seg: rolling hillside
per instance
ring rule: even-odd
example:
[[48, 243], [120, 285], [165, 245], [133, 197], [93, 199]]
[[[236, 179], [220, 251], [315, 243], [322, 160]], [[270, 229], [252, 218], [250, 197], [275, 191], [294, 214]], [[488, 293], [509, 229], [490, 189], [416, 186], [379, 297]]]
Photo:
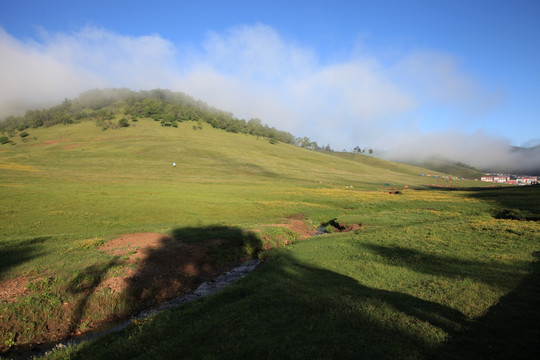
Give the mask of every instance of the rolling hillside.
[[[483, 323], [485, 313], [508, 293], [527, 297], [530, 292], [518, 284], [529, 275], [539, 240], [537, 188], [503, 190], [473, 181], [452, 181], [419, 175], [429, 170], [357, 154], [327, 153], [304, 149], [266, 136], [217, 128], [204, 121], [182, 120], [171, 127], [148, 116], [129, 119], [128, 126], [104, 126], [100, 119], [11, 130], [8, 143], [0, 145], [0, 314], [0, 350], [8, 355], [34, 348], [36, 344], [65, 339], [99, 328], [108, 322], [127, 317], [190, 290], [234, 265], [238, 260], [256, 256], [264, 260], [261, 269], [223, 293], [130, 326], [125, 332], [86, 345], [53, 353], [52, 358], [71, 358], [75, 351], [80, 358], [142, 357], [169, 358], [182, 348], [186, 358], [210, 358], [229, 353], [230, 357], [293, 358], [357, 358], [360, 351], [368, 358], [433, 358], [433, 352], [451, 353], [477, 320]], [[125, 116], [125, 104], [117, 103], [109, 122], [117, 125]], [[314, 237], [317, 227], [324, 227], [329, 234]], [[472, 334], [481, 339], [485, 330]]]
[[[177, 128], [162, 127], [156, 122], [149, 119], [139, 121], [126, 128], [103, 130], [92, 122], [26, 130], [29, 134], [26, 141], [1, 147], [2, 194], [4, 199], [26, 199], [15, 204], [4, 203], [2, 236], [56, 235], [61, 221], [63, 233], [95, 232], [106, 233], [167, 229], [180, 223], [191, 224], [206, 222], [248, 223], [298, 213], [316, 216], [321, 206], [299, 201], [290, 202], [293, 192], [304, 191], [307, 196], [324, 190], [345, 192], [348, 187], [373, 191], [383, 189], [386, 183], [396, 186], [419, 186], [430, 181], [418, 176], [419, 168], [383, 161], [359, 155], [349, 159], [338, 159], [335, 155], [316, 152], [281, 143], [271, 144], [268, 140], [249, 135], [229, 133], [206, 125], [202, 130], [194, 130], [192, 122], [181, 123]], [[19, 228], [18, 224], [28, 216], [27, 208], [31, 208], [35, 219], [29, 228]], [[63, 219], [57, 216], [59, 211], [69, 215]], [[236, 211], [229, 213], [226, 206], [232, 206]], [[266, 208], [266, 202], [275, 203]], [[288, 202], [285, 209], [280, 206]], [[141, 221], [143, 213], [146, 221]]]

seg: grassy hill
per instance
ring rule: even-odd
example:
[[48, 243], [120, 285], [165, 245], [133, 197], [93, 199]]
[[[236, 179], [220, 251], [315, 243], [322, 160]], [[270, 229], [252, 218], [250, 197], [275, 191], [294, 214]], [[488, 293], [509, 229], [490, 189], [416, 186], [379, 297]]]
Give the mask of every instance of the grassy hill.
[[461, 177], [468, 179], [480, 179], [484, 174], [484, 173], [470, 166], [460, 163], [455, 163], [447, 161], [441, 160], [434, 160], [426, 161], [420, 165], [424, 167], [456, 176]]
[[[487, 330], [476, 326], [488, 320], [489, 310], [512, 293], [520, 299], [504, 301], [504, 311], [518, 303], [528, 310], [532, 290], [520, 283], [536, 272], [534, 252], [539, 249], [538, 188], [517, 189], [475, 188], [480, 182], [445, 180], [418, 176], [424, 169], [360, 155], [317, 152], [247, 134], [228, 132], [187, 120], [169, 128], [149, 118], [141, 118], [127, 127], [103, 129], [90, 120], [76, 124], [24, 129], [29, 135], [0, 147], [0, 276], [1, 300], [0, 348], [13, 351], [82, 333], [118, 316], [125, 316], [165, 299], [164, 288], [186, 291], [243, 257], [260, 256], [265, 263], [246, 279], [216, 296], [161, 314], [93, 344], [53, 353], [52, 358], [169, 357], [202, 358], [258, 356], [264, 358], [432, 358], [436, 352], [452, 357], [454, 346], [467, 337], [480, 340]], [[156, 233], [166, 236], [147, 251], [130, 245], [106, 251], [123, 234]], [[143, 275], [168, 257], [174, 259], [179, 277], [165, 278], [161, 272], [146, 290], [129, 283], [149, 281]], [[299, 241], [323, 224], [333, 233]], [[537, 324], [512, 329], [527, 340], [520, 329], [535, 335]], [[117, 290], [112, 283], [127, 276], [128, 286]], [[338, 230], [349, 226], [356, 231], [345, 233]], [[461, 351], [476, 351], [470, 346]]]
[[[31, 130], [26, 142], [12, 146], [4, 145], [1, 149], [2, 190], [6, 199], [14, 199], [15, 204], [6, 202], [2, 236], [32, 236], [86, 233], [91, 236], [132, 231], [166, 230], [180, 223], [188, 225], [222, 222], [233, 224], [248, 224], [299, 213], [317, 217], [319, 213], [324, 214], [318, 201], [314, 204], [311, 197], [326, 190], [354, 197], [355, 191], [348, 191], [347, 186], [370, 191], [382, 190], [387, 182], [393, 186], [418, 186], [430, 181], [418, 176], [419, 169], [359, 155], [338, 161], [334, 155], [315, 152], [280, 143], [271, 145], [266, 139], [240, 134], [232, 134], [206, 126], [201, 130], [193, 130], [191, 122], [181, 123], [178, 128], [167, 128], [146, 119], [126, 128], [103, 131], [92, 122]], [[21, 221], [32, 226], [23, 228], [17, 227]], [[178, 208], [178, 204], [187, 202], [191, 206]], [[304, 201], [298, 201], [297, 196], [303, 193]], [[221, 209], [224, 203], [229, 204], [225, 211]], [[235, 210], [232, 214], [228, 208], [232, 206]]]
[[417, 163], [413, 165], [428, 169], [432, 172], [439, 172], [451, 175], [455, 177], [460, 177], [466, 179], [475, 179], [479, 180], [484, 174], [483, 172], [465, 164], [457, 162], [452, 162], [447, 160], [439, 159], [432, 159]]

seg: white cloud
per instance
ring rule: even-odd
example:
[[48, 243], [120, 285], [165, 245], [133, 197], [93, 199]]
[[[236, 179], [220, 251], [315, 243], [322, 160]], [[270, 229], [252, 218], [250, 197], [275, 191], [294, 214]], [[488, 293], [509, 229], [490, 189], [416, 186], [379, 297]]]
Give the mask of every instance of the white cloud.
[[204, 59], [214, 67], [221, 72], [232, 73], [245, 79], [249, 79], [259, 82], [267, 81], [271, 84], [278, 80], [294, 77], [298, 77], [310, 72], [315, 65], [316, 61], [314, 54], [308, 49], [298, 46], [291, 42], [284, 41], [275, 30], [268, 26], [258, 24], [253, 26], [241, 26], [233, 28], [223, 35], [211, 31], [202, 46]]
[[176, 76], [174, 71], [176, 51], [173, 44], [157, 35], [143, 36], [136, 37], [120, 35], [103, 29], [87, 27], [73, 34], [43, 34], [44, 48], [49, 57], [72, 64], [85, 71], [90, 72], [103, 79], [111, 86], [120, 86], [142, 88], [166, 86], [171, 76]]
[[[47, 106], [95, 87], [126, 87], [134, 89], [168, 88], [186, 93], [246, 120], [256, 116], [270, 125], [339, 149], [360, 146], [380, 146], [399, 149], [388, 154], [397, 159], [406, 155], [416, 156], [439, 152], [460, 161], [473, 164], [488, 164], [494, 157], [510, 161], [514, 159], [508, 152], [508, 142], [481, 134], [463, 135], [457, 129], [464, 119], [452, 119], [454, 133], [419, 134], [416, 123], [437, 120], [417, 118], [422, 109], [437, 106], [456, 108], [471, 113], [483, 113], [500, 103], [501, 95], [484, 88], [474, 77], [462, 70], [458, 61], [450, 55], [429, 51], [416, 51], [394, 58], [393, 64], [385, 65], [365, 47], [351, 50], [354, 55], [344, 61], [322, 64], [315, 50], [284, 38], [271, 27], [260, 25], [239, 26], [222, 33], [209, 32], [205, 41], [198, 47], [188, 49], [184, 44], [174, 44], [158, 35], [128, 36], [93, 27], [87, 27], [77, 32], [51, 34], [42, 29], [39, 40], [19, 40], [0, 30], [0, 118], [29, 108]], [[467, 157], [470, 153], [480, 154], [477, 158]]]
[[20, 114], [28, 108], [45, 107], [59, 102], [66, 97], [75, 97], [82, 91], [98, 87], [117, 86], [117, 87], [146, 88], [167, 87], [174, 82], [175, 48], [171, 43], [157, 36], [132, 37], [119, 35], [102, 29], [87, 27], [78, 32], [70, 34], [50, 34], [42, 30], [40, 42], [34, 41], [22, 41], [14, 38], [0, 28], [0, 80], [0, 118], [12, 114]]
[[0, 77], [1, 81], [0, 90], [0, 118], [15, 113], [19, 113], [31, 107], [48, 105], [59, 102], [66, 97], [70, 97], [89, 87], [104, 85], [98, 76], [79, 68], [74, 64], [62, 61], [53, 56], [36, 43], [23, 43], [13, 38], [0, 28]]
[[186, 72], [179, 82], [185, 91], [214, 105], [231, 111], [244, 118], [258, 117], [278, 128], [319, 139], [326, 143], [354, 144], [359, 136], [364, 143], [381, 122], [389, 123], [392, 116], [411, 109], [414, 105], [414, 100], [390, 81], [375, 60], [355, 59], [342, 63], [319, 65], [313, 51], [282, 39], [276, 31], [264, 24], [251, 27], [244, 26], [235, 28], [223, 35], [210, 32], [198, 60], [205, 66], [195, 66]]

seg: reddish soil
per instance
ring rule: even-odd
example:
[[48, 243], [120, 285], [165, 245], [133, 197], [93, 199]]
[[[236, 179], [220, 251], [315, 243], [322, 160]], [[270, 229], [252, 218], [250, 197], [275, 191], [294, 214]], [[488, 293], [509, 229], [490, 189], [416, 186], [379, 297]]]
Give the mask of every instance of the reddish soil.
[[362, 228], [362, 225], [358, 224], [354, 224], [350, 225], [345, 225], [343, 230], [339, 231], [342, 232], [347, 232], [359, 230]]
[[305, 239], [315, 235], [317, 230], [308, 226], [304, 220], [292, 218], [289, 218], [286, 223], [274, 224], [270, 224], [269, 226], [283, 227], [291, 230], [299, 234], [301, 239]]
[[186, 293], [191, 290], [194, 282], [200, 282], [218, 275], [220, 269], [215, 269], [204, 245], [183, 244], [166, 235], [155, 233], [126, 234], [101, 245], [100, 250], [105, 251], [112, 255], [123, 257], [128, 264], [133, 264], [131, 268], [127, 268], [122, 276], [106, 279], [97, 286], [96, 291], [107, 287], [114, 292], [122, 292], [128, 289], [140, 293], [141, 298], [154, 304], [158, 304], [169, 299]]
[[[137, 233], [124, 235], [109, 241], [102, 245], [99, 250], [115, 256], [112, 260], [105, 264], [97, 264], [81, 270], [84, 279], [92, 279], [81, 282], [73, 281], [65, 286], [65, 299], [57, 316], [46, 321], [42, 326], [39, 338], [33, 339], [16, 338], [22, 348], [41, 342], [59, 340], [98, 328], [112, 320], [131, 315], [130, 313], [104, 315], [109, 317], [97, 322], [84, 314], [101, 313], [102, 302], [116, 301], [125, 296], [129, 304], [137, 304], [133, 312], [155, 307], [172, 298], [183, 295], [193, 290], [204, 281], [216, 278], [220, 274], [233, 268], [236, 264], [232, 263], [218, 266], [213, 262], [209, 253], [209, 248], [224, 245], [228, 241], [217, 238], [210, 238], [201, 243], [187, 244], [160, 233]], [[31, 291], [27, 289], [28, 282], [37, 280], [19, 277], [0, 284], [0, 301], [14, 302], [22, 296], [31, 295]], [[299, 234], [301, 240], [315, 235], [316, 230], [309, 226], [301, 214], [286, 219], [283, 223], [272, 225], [287, 228]], [[111, 297], [93, 296], [106, 292], [108, 288]], [[361, 225], [354, 225], [344, 231], [351, 231], [359, 229]], [[13, 332], [19, 331], [15, 328], [25, 325], [14, 322]], [[9, 349], [0, 343], [0, 353]], [[119, 269], [112, 275], [108, 275], [110, 269]]]
[[[18, 334], [25, 323], [19, 323], [16, 317], [3, 318], [0, 313], [0, 320], [7, 321], [0, 326], [0, 330], [7, 329], [16, 335], [17, 346], [10, 351], [14, 354], [22, 349], [27, 349], [35, 344], [57, 341], [100, 328], [114, 321], [142, 310], [155, 307], [172, 298], [183, 295], [193, 290], [202, 282], [216, 277], [224, 271], [232, 268], [235, 264], [217, 266], [213, 264], [207, 250], [207, 245], [220, 240], [212, 239], [201, 245], [185, 244], [163, 234], [150, 233], [123, 235], [104, 244], [98, 249], [115, 256], [109, 263], [91, 266], [80, 271], [84, 278], [92, 280], [81, 282], [73, 281], [63, 286], [65, 290], [64, 302], [55, 317], [45, 320], [36, 338], [24, 338]], [[0, 284], [0, 302], [15, 302], [20, 300], [22, 296], [32, 296], [32, 291], [27, 289], [27, 284], [35, 279], [19, 277]], [[117, 301], [124, 297], [131, 304], [136, 304], [131, 313], [109, 314], [100, 321], [91, 320], [86, 314], [103, 313], [100, 309], [103, 305], [103, 301]], [[126, 265], [123, 272], [107, 277], [108, 270], [114, 268], [122, 269], [122, 265]], [[107, 287], [111, 292], [109, 300], [94, 296], [103, 292]], [[0, 355], [10, 347], [2, 342], [0, 346]]]
[[32, 279], [25, 277], [19, 277], [12, 279], [8, 280], [0, 284], [0, 302], [14, 302], [18, 296], [22, 296], [30, 292], [27, 289], [27, 285]]

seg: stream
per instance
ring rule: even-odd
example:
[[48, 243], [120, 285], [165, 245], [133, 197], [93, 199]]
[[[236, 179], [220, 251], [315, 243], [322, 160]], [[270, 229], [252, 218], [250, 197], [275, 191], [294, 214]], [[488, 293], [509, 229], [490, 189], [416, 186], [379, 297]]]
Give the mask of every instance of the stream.
[[115, 324], [104, 330], [102, 329], [92, 332], [60, 342], [40, 345], [28, 350], [16, 350], [12, 353], [8, 352], [5, 356], [10, 359], [28, 359], [45, 355], [59, 348], [76, 345], [86, 341], [90, 341], [108, 334], [120, 331], [128, 326], [136, 320], [139, 320], [164, 311], [178, 306], [185, 303], [211, 295], [236, 281], [245, 277], [257, 267], [262, 262], [258, 259], [253, 259], [245, 262], [230, 271], [224, 273], [215, 279], [203, 283], [191, 293], [172, 299], [155, 309], [146, 310], [131, 318], [120, 323]]

